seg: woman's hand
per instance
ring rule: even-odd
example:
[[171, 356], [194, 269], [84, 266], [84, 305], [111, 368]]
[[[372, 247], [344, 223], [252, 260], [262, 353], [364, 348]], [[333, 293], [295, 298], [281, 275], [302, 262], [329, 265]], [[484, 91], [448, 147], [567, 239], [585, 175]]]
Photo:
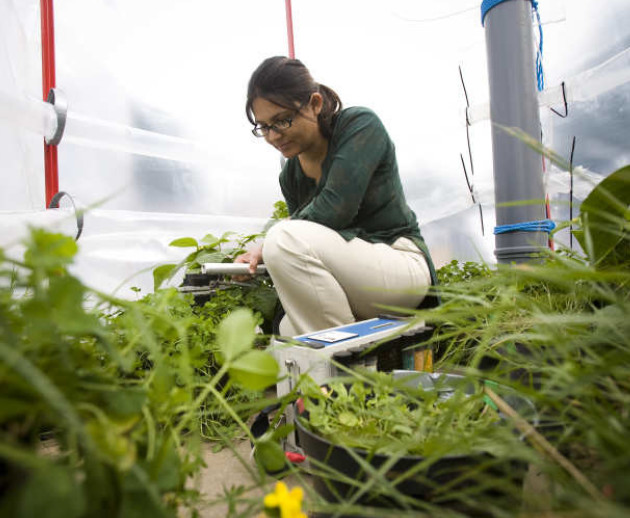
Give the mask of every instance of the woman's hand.
[[[249, 263], [249, 270], [252, 275], [256, 273], [256, 269], [258, 265], [263, 263], [262, 250], [262, 245], [258, 245], [253, 247], [245, 253], [238, 256], [234, 259], [234, 263]], [[234, 280], [241, 282], [249, 279], [249, 276], [234, 276]]]

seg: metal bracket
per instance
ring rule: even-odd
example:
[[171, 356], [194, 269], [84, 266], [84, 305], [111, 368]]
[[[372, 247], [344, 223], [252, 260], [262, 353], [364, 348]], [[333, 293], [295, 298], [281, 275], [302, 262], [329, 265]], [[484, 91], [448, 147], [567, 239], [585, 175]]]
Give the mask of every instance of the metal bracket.
[[57, 146], [61, 141], [65, 129], [68, 109], [68, 104], [66, 95], [60, 90], [52, 87], [49, 91], [47, 98], [47, 102], [53, 105], [57, 119], [57, 126], [55, 132], [52, 137], [44, 139], [47, 145]]
[[76, 242], [79, 238], [82, 233], [84, 224], [84, 219], [83, 210], [77, 210], [76, 204], [71, 196], [67, 193], [63, 191], [58, 191], [52, 198], [49, 204], [48, 209], [56, 209], [60, 208], [60, 201], [65, 195], [69, 199], [72, 205], [75, 214], [77, 226], [77, 233], [75, 239]]

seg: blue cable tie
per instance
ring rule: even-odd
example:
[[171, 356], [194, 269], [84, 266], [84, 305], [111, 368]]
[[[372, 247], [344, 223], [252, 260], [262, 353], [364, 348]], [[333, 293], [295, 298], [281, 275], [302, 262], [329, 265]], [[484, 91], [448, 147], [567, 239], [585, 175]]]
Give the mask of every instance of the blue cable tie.
[[[543, 54], [543, 33], [541, 20], [538, 8], [538, 0], [531, 0], [532, 6], [537, 18], [539, 33], [539, 46], [537, 50], [536, 61], [535, 68], [536, 66], [537, 87], [538, 91], [543, 91], [544, 87], [544, 75], [542, 62]], [[485, 17], [488, 11], [497, 5], [507, 0], [483, 0], [481, 6], [481, 20], [482, 26], [484, 25]]]
[[531, 232], [537, 232], [537, 231], [549, 233], [557, 226], [552, 220], [546, 219], [544, 220], [534, 221], [521, 223], [501, 225], [495, 227], [494, 234], [499, 234], [522, 231]]
[[543, 91], [545, 86], [544, 81], [544, 76], [542, 60], [543, 58], [543, 32], [541, 20], [540, 15], [538, 9], [538, 2], [535, 0], [531, 0], [533, 8], [537, 18], [539, 33], [539, 47], [537, 51], [536, 61], [536, 65], [537, 85], [538, 91]]

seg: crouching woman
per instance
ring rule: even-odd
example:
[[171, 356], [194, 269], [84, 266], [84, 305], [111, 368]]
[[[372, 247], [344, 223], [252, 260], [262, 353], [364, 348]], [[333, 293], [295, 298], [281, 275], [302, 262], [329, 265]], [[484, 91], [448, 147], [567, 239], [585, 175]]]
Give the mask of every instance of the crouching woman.
[[435, 303], [435, 297], [427, 295], [430, 286], [436, 283], [435, 270], [427, 247], [421, 235], [416, 216], [407, 204], [399, 174], [394, 145], [382, 123], [374, 112], [364, 107], [342, 108], [342, 102], [333, 90], [315, 82], [301, 61], [284, 57], [267, 58], [254, 72], [248, 86], [246, 113], [254, 127], [252, 131], [280, 151], [286, 159], [280, 175], [280, 184], [291, 218], [275, 225], [269, 230], [263, 243], [237, 258], [236, 262], [249, 263], [251, 271], [264, 261], [286, 314], [280, 324], [280, 335], [293, 336], [374, 317], [383, 312], [382, 305], [411, 308]]

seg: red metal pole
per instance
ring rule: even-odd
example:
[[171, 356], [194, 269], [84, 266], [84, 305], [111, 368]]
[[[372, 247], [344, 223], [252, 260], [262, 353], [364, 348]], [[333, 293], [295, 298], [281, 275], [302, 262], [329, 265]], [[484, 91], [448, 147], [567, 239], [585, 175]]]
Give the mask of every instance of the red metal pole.
[[289, 58], [295, 59], [295, 52], [293, 30], [293, 24], [292, 15], [291, 0], [285, 0], [286, 18], [287, 28], [288, 42], [289, 54]]
[[[41, 24], [42, 58], [42, 76], [43, 98], [46, 102], [50, 89], [56, 87], [55, 66], [54, 25], [54, 17], [53, 0], [40, 0]], [[44, 143], [45, 172], [45, 192], [46, 206], [47, 208], [52, 198], [59, 191], [58, 182], [58, 166], [57, 147]]]

